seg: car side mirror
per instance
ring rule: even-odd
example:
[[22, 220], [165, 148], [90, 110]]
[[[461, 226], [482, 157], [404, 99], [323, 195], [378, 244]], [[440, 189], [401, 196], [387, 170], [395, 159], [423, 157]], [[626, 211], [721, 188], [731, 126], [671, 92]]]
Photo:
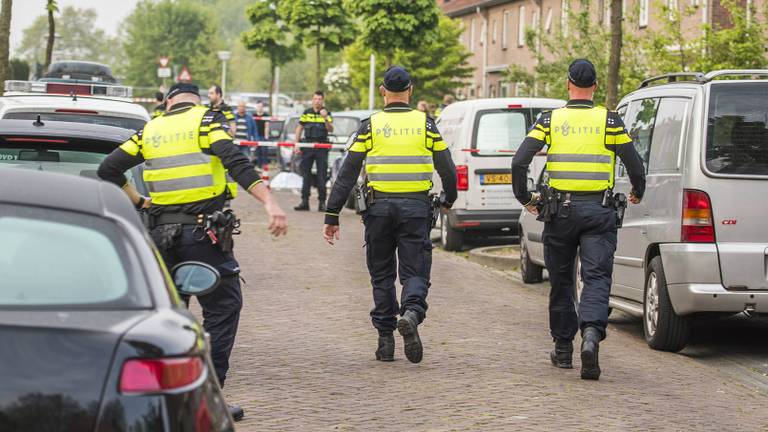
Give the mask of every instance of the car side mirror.
[[219, 272], [213, 267], [205, 263], [193, 261], [187, 261], [174, 266], [171, 273], [179, 294], [191, 296], [201, 296], [210, 293], [218, 287], [221, 278]]
[[527, 188], [528, 192], [536, 192], [536, 186], [534, 180], [531, 178], [527, 178]]

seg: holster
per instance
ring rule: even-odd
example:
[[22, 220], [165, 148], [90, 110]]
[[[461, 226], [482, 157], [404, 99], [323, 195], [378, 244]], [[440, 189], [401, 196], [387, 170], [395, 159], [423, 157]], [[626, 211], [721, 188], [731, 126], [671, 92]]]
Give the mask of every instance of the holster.
[[446, 201], [444, 190], [439, 195], [435, 194], [430, 196], [430, 203], [432, 212], [431, 219], [431, 227], [434, 228], [440, 215], [441, 209], [444, 205]]
[[369, 206], [369, 202], [368, 202], [370, 194], [366, 185], [361, 187], [357, 187], [355, 192], [356, 208], [356, 214], [361, 215], [366, 212]]
[[555, 190], [545, 185], [540, 191], [540, 195], [536, 205], [538, 212], [537, 220], [544, 222], [550, 222], [558, 213], [558, 203], [557, 194]]
[[210, 228], [215, 234], [218, 241], [216, 244], [222, 252], [227, 253], [233, 251], [234, 245], [233, 236], [240, 234], [240, 221], [231, 209], [228, 209], [224, 211], [215, 211], [208, 217]]

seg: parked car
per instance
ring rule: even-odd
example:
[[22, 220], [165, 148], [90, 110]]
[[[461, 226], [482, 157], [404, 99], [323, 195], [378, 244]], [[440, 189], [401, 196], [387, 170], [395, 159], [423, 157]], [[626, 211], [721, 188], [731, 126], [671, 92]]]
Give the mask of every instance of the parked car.
[[[450, 150], [457, 169], [458, 179], [458, 197], [451, 210], [441, 213], [440, 225], [443, 249], [453, 251], [461, 250], [465, 240], [474, 236], [513, 235], [517, 232], [518, 221], [522, 207], [514, 198], [511, 192], [511, 159], [540, 112], [564, 106], [565, 101], [553, 99], [527, 98], [500, 98], [471, 100], [454, 103], [445, 108], [436, 124]], [[531, 166], [531, 172], [538, 175], [545, 163], [545, 156], [536, 156]], [[435, 177], [435, 193], [441, 190], [440, 181]]]
[[[618, 238], [610, 306], [643, 318], [645, 338], [649, 346], [657, 350], [679, 351], [687, 345], [690, 335], [690, 321], [698, 315], [745, 313], [751, 315], [768, 312], [768, 220], [762, 216], [759, 204], [768, 189], [768, 82], [768, 70], [715, 71], [705, 75], [692, 73], [666, 75], [644, 81], [640, 88], [622, 99], [618, 111], [623, 117], [647, 170], [647, 189], [642, 203], [628, 207]], [[531, 279], [543, 264], [543, 252], [536, 242], [542, 227], [526, 214], [522, 219], [521, 249], [524, 278]], [[618, 164], [615, 191], [628, 195], [631, 187], [623, 167]]]
[[100, 63], [76, 60], [64, 60], [54, 62], [49, 66], [48, 70], [40, 80], [44, 81], [87, 82], [97, 82], [111, 84], [117, 84], [117, 80], [114, 76], [110, 67]]
[[0, 169], [0, 273], [3, 281], [0, 293], [0, 365], [0, 429], [12, 431], [54, 430], [100, 431], [231, 431], [235, 429], [214, 373], [204, 330], [180, 300], [172, 275], [185, 293], [215, 289], [219, 276], [215, 269], [204, 264], [186, 262], [167, 272], [133, 207], [119, 188], [105, 182], [69, 175], [23, 170]]

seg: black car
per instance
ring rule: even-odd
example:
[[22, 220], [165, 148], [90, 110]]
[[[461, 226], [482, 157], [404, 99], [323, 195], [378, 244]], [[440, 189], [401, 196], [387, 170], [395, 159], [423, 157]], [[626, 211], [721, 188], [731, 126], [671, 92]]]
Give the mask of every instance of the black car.
[[184, 292], [215, 289], [219, 277], [214, 269], [199, 263], [182, 263], [172, 271], [176, 284], [162, 263], [135, 210], [120, 189], [108, 183], [70, 175], [0, 167], [0, 330], [0, 431], [234, 431], [233, 423], [214, 373], [204, 330], [180, 300], [175, 284]]
[[[134, 131], [116, 127], [82, 123], [31, 120], [0, 120], [0, 168], [9, 168], [56, 172], [95, 178], [98, 167], [102, 160], [112, 151], [130, 138]], [[142, 179], [142, 165], [127, 173], [128, 179], [142, 195], [148, 195], [148, 191]]]

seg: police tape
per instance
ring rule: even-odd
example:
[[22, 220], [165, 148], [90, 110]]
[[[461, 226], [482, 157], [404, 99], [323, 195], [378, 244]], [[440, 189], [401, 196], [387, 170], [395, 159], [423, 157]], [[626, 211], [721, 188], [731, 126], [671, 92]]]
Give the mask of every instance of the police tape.
[[344, 150], [348, 147], [343, 144], [319, 143], [300, 143], [285, 141], [260, 141], [238, 140], [233, 140], [236, 145], [252, 147], [262, 147], [293, 148], [301, 148], [328, 149]]

